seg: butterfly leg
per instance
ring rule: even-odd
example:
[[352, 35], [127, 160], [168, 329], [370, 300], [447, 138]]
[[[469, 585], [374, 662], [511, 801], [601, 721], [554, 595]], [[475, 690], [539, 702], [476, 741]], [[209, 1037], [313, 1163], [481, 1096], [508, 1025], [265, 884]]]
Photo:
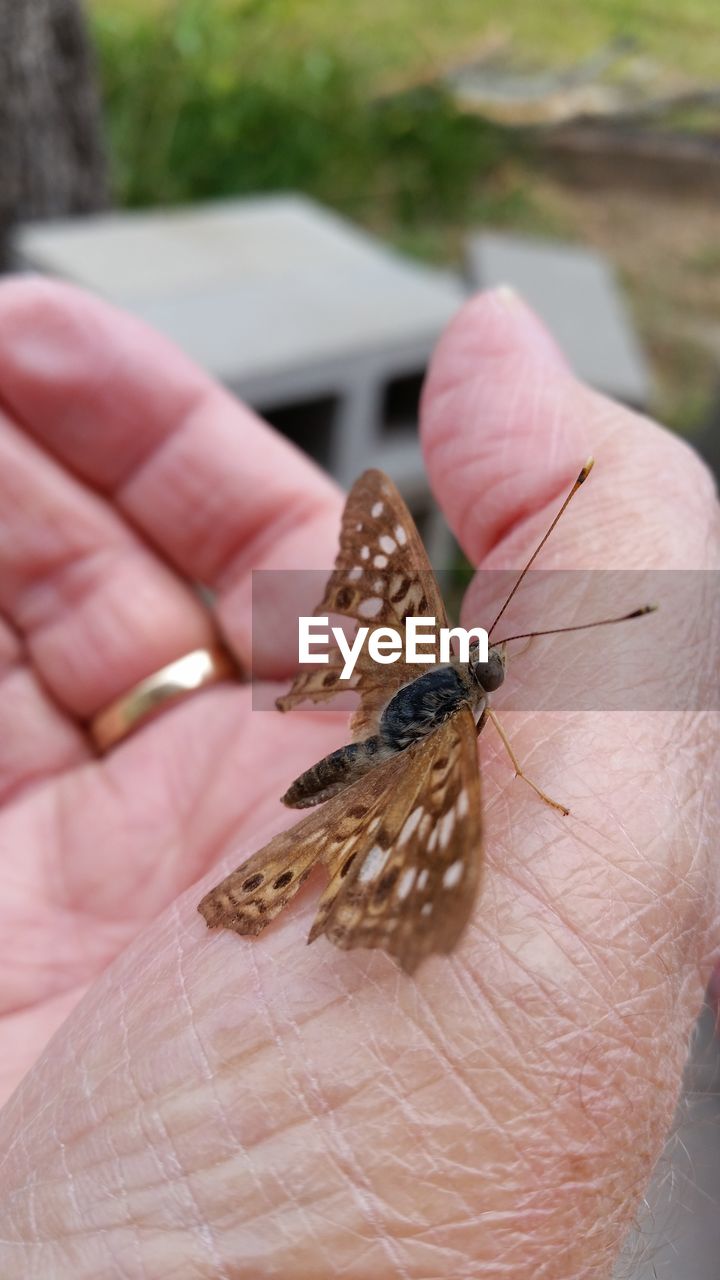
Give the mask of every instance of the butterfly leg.
[[516, 776], [526, 782], [544, 802], [561, 812], [564, 816], [568, 816], [570, 811], [567, 807], [551, 798], [530, 779], [524, 773], [509, 741], [495, 713], [491, 708], [487, 707], [483, 713], [483, 719], [486, 717], [492, 721], [509, 756], [515, 770]]

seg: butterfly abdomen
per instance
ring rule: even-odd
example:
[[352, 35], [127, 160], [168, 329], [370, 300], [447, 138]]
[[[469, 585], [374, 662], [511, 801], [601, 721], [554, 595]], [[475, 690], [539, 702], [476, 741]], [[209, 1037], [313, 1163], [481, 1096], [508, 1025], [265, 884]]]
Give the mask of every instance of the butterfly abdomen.
[[324, 802], [354, 782], [392, 753], [384, 745], [379, 736], [375, 735], [360, 742], [349, 744], [334, 751], [319, 761], [295, 780], [282, 798], [282, 802], [290, 807], [301, 808], [310, 807]]
[[380, 721], [379, 732], [380, 738], [391, 752], [401, 751], [431, 732], [457, 711], [463, 703], [470, 704], [471, 700], [468, 681], [454, 664], [435, 667], [397, 691], [384, 710]]

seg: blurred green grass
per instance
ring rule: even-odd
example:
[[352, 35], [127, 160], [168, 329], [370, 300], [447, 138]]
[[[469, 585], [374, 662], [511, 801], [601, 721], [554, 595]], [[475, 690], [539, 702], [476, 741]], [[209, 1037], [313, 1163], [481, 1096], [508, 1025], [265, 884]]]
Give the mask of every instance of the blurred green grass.
[[208, 0], [202, 5], [180, 0], [87, 0], [93, 19], [104, 23], [111, 17], [134, 24], [141, 18], [191, 26], [203, 10], [224, 27], [227, 54], [243, 56], [245, 39], [253, 40], [253, 52], [266, 52], [279, 41], [297, 51], [316, 49], [344, 53], [349, 61], [375, 74], [446, 58], [459, 58], [479, 44], [490, 31], [508, 36], [519, 51], [543, 65], [558, 64], [589, 53], [619, 34], [635, 38], [650, 58], [681, 68], [692, 78], [717, 77], [720, 58], [716, 37], [718, 17], [716, 0], [591, 0], [583, 5], [571, 0], [467, 0], [345, 0], [334, 4], [329, 0]]
[[[682, 66], [686, 74], [703, 77], [720, 61], [715, 41], [709, 39], [716, 0], [686, 0], [682, 6], [662, 0], [600, 0], [584, 5], [568, 0], [543, 5], [534, 0], [341, 0], [90, 0], [90, 15], [99, 53], [118, 200], [127, 205], [173, 203], [229, 194], [293, 188], [303, 190], [368, 223], [399, 229], [461, 220], [483, 200], [482, 184], [520, 145], [512, 134], [458, 112], [447, 94], [427, 86], [395, 97], [382, 92], [402, 78], [421, 77], [445, 62], [471, 57], [494, 35], [510, 37], [514, 53], [538, 63], [562, 63], [587, 54], [618, 34], [637, 36], [647, 54]], [[503, 221], [524, 216], [521, 194], [502, 188]]]
[[246, 192], [291, 189], [306, 191], [361, 219], [375, 221], [380, 214], [405, 226], [462, 211], [482, 173], [491, 171], [513, 146], [501, 130], [461, 115], [444, 92], [425, 88], [401, 97], [377, 100], [377, 63], [337, 40], [316, 38], [282, 22], [283, 5], [246, 3], [231, 13], [227, 3], [182, 0], [177, 4], [117, 9], [101, 6], [93, 10], [93, 26], [99, 52], [117, 198], [126, 205], [166, 204]]

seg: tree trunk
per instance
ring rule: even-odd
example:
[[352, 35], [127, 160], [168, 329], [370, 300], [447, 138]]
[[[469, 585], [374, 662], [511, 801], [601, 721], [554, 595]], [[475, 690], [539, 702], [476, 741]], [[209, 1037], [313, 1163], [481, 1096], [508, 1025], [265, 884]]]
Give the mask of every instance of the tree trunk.
[[99, 210], [108, 204], [107, 171], [102, 136], [99, 100], [94, 76], [93, 59], [78, 0], [0, 0], [0, 266], [7, 266], [11, 228], [21, 219], [50, 217]]

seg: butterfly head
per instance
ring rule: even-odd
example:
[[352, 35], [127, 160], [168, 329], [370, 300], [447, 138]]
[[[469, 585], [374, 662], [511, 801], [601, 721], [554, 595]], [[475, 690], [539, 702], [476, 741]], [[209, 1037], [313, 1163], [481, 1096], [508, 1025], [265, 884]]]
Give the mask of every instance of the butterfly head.
[[484, 693], [489, 693], [500, 687], [504, 680], [506, 671], [506, 646], [502, 645], [489, 650], [487, 662], [478, 662], [479, 651], [477, 646], [470, 646], [469, 663], [471, 673]]

